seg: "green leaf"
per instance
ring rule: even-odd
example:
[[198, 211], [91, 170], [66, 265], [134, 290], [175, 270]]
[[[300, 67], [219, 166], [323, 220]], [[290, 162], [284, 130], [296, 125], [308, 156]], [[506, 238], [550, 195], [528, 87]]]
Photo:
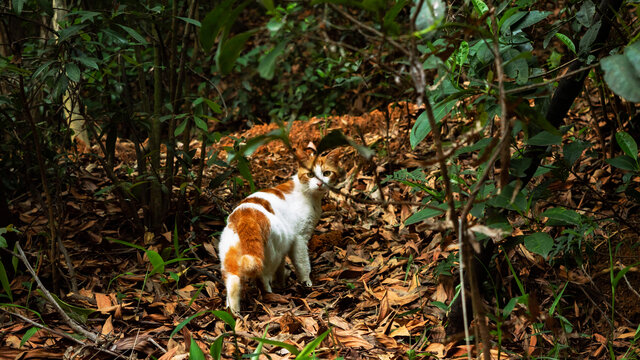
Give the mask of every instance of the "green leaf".
[[426, 219], [444, 214], [446, 212], [447, 206], [446, 204], [438, 204], [437, 207], [442, 207], [442, 210], [438, 210], [430, 208], [425, 208], [415, 213], [405, 220], [405, 224], [406, 226], [417, 223]]
[[519, 30], [521, 30], [531, 26], [547, 18], [552, 12], [548, 11], [542, 11], [534, 10], [526, 12], [526, 16], [522, 20], [517, 22], [515, 26], [511, 26], [511, 31], [515, 33]]
[[172, 331], [170, 335], [170, 339], [185, 326], [191, 321], [195, 318], [200, 316], [206, 313], [208, 311], [200, 311], [184, 320]]
[[594, 18], [596, 9], [595, 4], [590, 0], [585, 0], [582, 4], [579, 10], [576, 14], [576, 19], [579, 23], [585, 27], [590, 27]]
[[203, 100], [211, 110], [212, 111], [217, 114], [218, 114], [222, 113], [222, 109], [220, 105], [217, 103], [209, 99], [205, 98], [203, 98]]
[[[605, 81], [614, 93], [631, 102], [640, 102], [640, 74], [638, 71], [626, 56], [618, 54], [603, 58], [600, 63], [601, 67], [605, 73], [604, 76]], [[640, 41], [634, 44], [640, 45]]]
[[10, 301], [11, 302], [13, 303], [13, 299], [10, 282], [7, 275], [6, 270], [2, 262], [0, 262], [0, 282], [2, 286]]
[[579, 50], [580, 54], [586, 54], [591, 51], [591, 48], [596, 38], [601, 26], [601, 22], [600, 20], [588, 28], [580, 40], [579, 45]]
[[319, 144], [316, 148], [318, 155], [326, 151], [342, 146], [349, 145], [355, 148], [361, 156], [368, 160], [372, 158], [375, 153], [375, 151], [363, 145], [357, 143], [350, 138], [343, 134], [341, 130], [337, 129], [333, 130], [322, 138]]
[[546, 224], [551, 226], [566, 225], [578, 225], [582, 223], [582, 216], [576, 212], [572, 210], [566, 209], [562, 207], [556, 207], [549, 209], [545, 210], [540, 216], [549, 218], [550, 221]]
[[151, 275], [158, 273], [164, 273], [164, 268], [165, 264], [164, 261], [161, 256], [156, 251], [152, 250], [146, 250], [147, 257], [149, 258], [150, 262], [152, 265], [153, 269], [150, 274]]
[[243, 157], [238, 157], [237, 160], [237, 164], [236, 164], [238, 171], [243, 178], [249, 182], [251, 192], [255, 192], [256, 188], [255, 189], [255, 184], [253, 179], [249, 165], [249, 162]]
[[469, 53], [469, 45], [466, 41], [462, 41], [456, 53], [455, 57], [456, 63], [458, 66], [462, 66], [466, 64]]
[[538, 134], [530, 138], [527, 142], [529, 145], [538, 146], [543, 146], [556, 145], [561, 144], [562, 140], [562, 136], [552, 134], [546, 131], [543, 131]]
[[395, 3], [385, 14], [383, 20], [383, 28], [389, 33], [394, 35], [399, 33], [400, 29], [399, 25], [395, 20], [399, 13], [409, 2], [408, 0], [400, 0], [395, 2]]
[[113, 242], [135, 248], [139, 250], [145, 251], [147, 250], [143, 247], [126, 241], [114, 238], [109, 237], [105, 237], [105, 239], [111, 242]]
[[413, 18], [418, 5], [422, 4], [416, 17], [415, 23], [415, 27], [417, 31], [425, 30], [439, 23], [443, 17], [445, 12], [446, 6], [442, 0], [433, 0], [419, 1], [415, 0], [415, 4], [411, 9], [410, 13], [412, 18]]
[[148, 44], [147, 40], [138, 33], [138, 32], [131, 28], [127, 26], [119, 24], [116, 24], [123, 29], [133, 38], [140, 44], [144, 45], [148, 45]]
[[232, 330], [234, 330], [236, 325], [236, 321], [232, 315], [225, 311], [218, 310], [214, 310], [210, 312], [212, 313], [212, 314], [220, 319], [228, 325], [229, 325]]
[[269, 339], [254, 337], [250, 338], [252, 339], [261, 343], [262, 343], [275, 346], [284, 348], [292, 354], [297, 356], [300, 352], [295, 346], [284, 342]]
[[81, 77], [81, 72], [78, 66], [74, 63], [71, 63], [71, 62], [66, 64], [65, 68], [65, 72], [67, 76], [70, 80], [75, 82], [79, 82]]
[[555, 298], [554, 301], [549, 309], [549, 315], [553, 315], [557, 306], [559, 302], [562, 298], [562, 296], [568, 284], [568, 282], [566, 282], [563, 288], [560, 292]]
[[[423, 111], [417, 119], [410, 132], [410, 142], [413, 149], [419, 143], [431, 132], [431, 128], [426, 111]], [[451, 112], [451, 111], [455, 106], [458, 100], [452, 100], [448, 101], [442, 101], [432, 108], [436, 124], [440, 123], [441, 119]]]
[[637, 161], [638, 159], [638, 148], [636, 143], [634, 139], [626, 132], [622, 131], [616, 133], [616, 140], [618, 144], [625, 154]]
[[614, 278], [612, 280], [612, 286], [615, 288], [624, 275], [633, 268], [639, 265], [640, 265], [640, 261], [635, 263], [627, 266], [618, 272]]
[[230, 333], [224, 333], [220, 335], [216, 338], [216, 339], [211, 345], [210, 350], [210, 354], [213, 358], [215, 360], [220, 360], [221, 358], [222, 349], [224, 338], [230, 335]]
[[214, 43], [222, 29], [228, 21], [232, 22], [236, 19], [229, 19], [228, 16], [231, 10], [231, 5], [234, 0], [225, 0], [224, 2], [218, 5], [205, 16], [200, 29], [200, 40], [204, 50], [208, 52], [212, 49]]
[[92, 68], [99, 71], [99, 67], [97, 63], [98, 59], [90, 57], [84, 56], [80, 56], [78, 57], [74, 57], [73, 59], [86, 66], [87, 67]]
[[488, 6], [481, 0], [471, 0], [475, 10], [476, 10], [476, 13], [481, 16], [488, 11]]
[[[92, 309], [88, 309], [69, 304], [63, 301], [55, 294], [51, 293], [51, 295], [58, 304], [66, 314], [70, 316], [73, 319], [84, 324], [88, 321], [88, 316], [96, 311]], [[39, 288], [38, 290], [37, 290], [39, 294], [44, 297], [44, 296]]]
[[26, 0], [12, 0], [12, 7], [14, 12], [18, 15], [20, 15], [22, 12], [23, 7], [26, 2]]
[[197, 27], [201, 27], [202, 25], [200, 21], [193, 19], [185, 17], [182, 17], [178, 16], [177, 18], [182, 20]]
[[88, 25], [86, 24], [82, 24], [78, 25], [73, 25], [66, 28], [62, 29], [58, 32], [58, 42], [62, 42], [65, 41], [75, 35], [82, 29]]
[[322, 334], [318, 337], [306, 345], [300, 352], [296, 357], [296, 360], [311, 359], [311, 357], [310, 356], [315, 349], [330, 332], [330, 330], [327, 330]]
[[570, 38], [563, 34], [558, 32], [558, 33], [555, 34], [556, 37], [566, 45], [569, 49], [571, 51], [575, 54], [576, 53], [576, 49], [574, 44], [572, 40]]
[[581, 141], [574, 141], [563, 146], [563, 156], [568, 165], [571, 166], [582, 156], [583, 151], [591, 146], [591, 144], [587, 142]]
[[193, 117], [196, 127], [206, 132], [208, 131], [207, 123], [199, 117], [195, 115]]
[[190, 344], [190, 348], [189, 355], [190, 353], [189, 359], [192, 360], [204, 360], [205, 356], [203, 352], [192, 337], [191, 340]]
[[262, 58], [258, 66], [258, 70], [261, 77], [268, 80], [272, 80], [275, 73], [276, 62], [278, 58], [284, 51], [288, 42], [286, 39], [278, 44], [267, 54]]
[[36, 332], [40, 329], [37, 327], [32, 327], [28, 330], [27, 330], [21, 340], [19, 347], [20, 349]]
[[181, 124], [175, 129], [174, 134], [174, 136], [178, 136], [182, 134], [186, 128], [186, 127], [188, 120], [183, 120]]
[[553, 247], [554, 242], [552, 237], [548, 234], [543, 232], [536, 233], [525, 236], [524, 240], [524, 244], [527, 249], [532, 252], [540, 255], [546, 259], [548, 255], [551, 251]]
[[627, 155], [623, 155], [612, 159], [607, 159], [606, 162], [611, 165], [622, 170], [635, 171], [639, 170], [638, 165], [638, 163], [632, 158]]
[[216, 58], [216, 62], [219, 72], [223, 75], [229, 74], [232, 70], [238, 57], [243, 49], [245, 43], [249, 38], [252, 35], [257, 31], [255, 30], [250, 30], [234, 36], [220, 45]]

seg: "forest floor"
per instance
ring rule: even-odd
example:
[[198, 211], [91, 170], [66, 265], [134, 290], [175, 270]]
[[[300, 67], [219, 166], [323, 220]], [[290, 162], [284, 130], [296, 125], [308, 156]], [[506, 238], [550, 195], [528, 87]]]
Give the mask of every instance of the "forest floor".
[[[291, 277], [288, 288], [264, 295], [251, 283], [245, 293], [242, 316], [236, 319], [236, 343], [227, 324], [208, 310], [224, 310], [224, 285], [220, 282], [217, 236], [223, 228], [225, 215], [248, 193], [248, 187], [225, 184], [204, 193], [203, 213], [189, 232], [177, 234], [185, 261], [166, 264], [160, 273], [151, 274], [149, 253], [108, 239], [119, 239], [159, 253], [165, 261], [176, 258], [171, 227], [159, 238], [149, 234], [137, 239], [128, 233], [127, 220], [110, 193], [95, 194], [110, 183], [93, 157], [81, 156], [77, 184], [60, 193], [68, 216], [60, 226], [79, 287], [78, 293], [59, 296], [66, 302], [93, 312], [71, 309], [89, 330], [103, 335], [111, 351], [133, 358], [185, 359], [192, 339], [207, 354], [215, 339], [224, 339], [222, 353], [224, 358], [253, 352], [258, 345], [255, 336], [288, 343], [300, 349], [330, 329], [330, 334], [316, 348], [317, 359], [457, 358], [467, 353], [458, 335], [445, 333], [446, 308], [456, 294], [457, 239], [442, 220], [405, 226], [403, 222], [420, 208], [402, 201], [419, 202], [423, 196], [404, 183], [384, 179], [399, 169], [429, 168], [435, 175], [438, 166], [431, 163], [435, 153], [428, 139], [416, 149], [410, 149], [408, 134], [416, 109], [405, 104], [361, 116], [340, 116], [293, 123], [290, 137], [294, 147], [306, 148], [310, 142], [316, 143], [332, 129], [339, 129], [376, 150], [375, 163], [361, 163], [354, 151], [344, 151], [342, 164], [350, 175], [340, 194], [330, 193], [324, 201], [323, 215], [310, 242], [313, 287], [308, 290]], [[491, 262], [494, 285], [484, 289], [494, 344], [490, 354], [495, 358], [550, 357], [565, 358], [609, 358], [608, 339], [615, 354], [620, 355], [632, 346], [640, 318], [640, 273], [636, 265], [616, 287], [615, 314], [612, 321], [609, 244], [614, 248], [613, 270], [639, 260], [637, 205], [630, 204], [612, 190], [621, 179], [599, 163], [583, 165], [580, 175], [550, 185], [555, 203], [537, 204], [537, 213], [552, 205], [585, 210], [611, 222], [601, 221], [595, 232], [594, 254], [580, 266], [567, 267], [560, 261], [552, 265], [520, 244], [504, 244]], [[0, 315], [0, 359], [69, 358], [112, 358], [49, 331], [38, 331], [21, 344], [24, 334], [33, 326], [19, 318]], [[50, 270], [42, 264], [45, 245], [40, 234], [47, 231], [46, 215], [26, 197], [12, 201], [13, 211], [20, 216], [23, 246], [47, 287], [52, 287]], [[272, 142], [258, 149], [249, 159], [257, 188], [266, 188], [287, 180], [297, 167], [289, 150], [280, 142]], [[40, 316], [19, 307], [12, 310], [57, 331], [71, 333], [71, 329], [35, 289], [28, 291], [33, 279], [26, 272], [12, 281], [15, 304], [32, 307]], [[127, 143], [120, 143], [117, 152], [122, 175], [132, 166], [135, 154]], [[295, 356], [284, 348], [264, 343], [261, 359], [291, 359]], [[509, 300], [522, 295], [518, 281], [529, 296], [525, 303], [518, 303], [507, 317], [495, 319]], [[233, 136], [249, 138], [273, 130], [276, 125], [259, 125]], [[511, 218], [515, 236], [533, 231], [517, 216]], [[592, 126], [590, 114], [571, 114], [576, 127]], [[64, 259], [60, 259], [63, 288], [70, 288], [70, 274]], [[213, 179], [225, 169], [214, 166], [205, 170], [207, 180]], [[449, 121], [449, 134], [466, 125], [465, 120]], [[196, 314], [177, 334], [172, 331]], [[373, 205], [356, 199], [373, 200]], [[435, 176], [427, 177], [433, 186]], [[382, 194], [376, 190], [380, 181]]]

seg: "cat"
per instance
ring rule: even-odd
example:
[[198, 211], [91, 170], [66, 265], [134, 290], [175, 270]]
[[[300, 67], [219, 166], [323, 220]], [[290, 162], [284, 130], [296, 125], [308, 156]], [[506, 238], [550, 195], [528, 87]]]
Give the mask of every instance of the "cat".
[[310, 277], [311, 267], [308, 251], [308, 243], [321, 214], [321, 202], [324, 195], [329, 189], [328, 185], [335, 186], [343, 174], [336, 164], [338, 156], [336, 150], [327, 155], [308, 159], [303, 152], [298, 151], [297, 155], [305, 166], [300, 166], [297, 173], [288, 181], [274, 187], [255, 192], [243, 200], [228, 217], [227, 224], [220, 237], [219, 250], [222, 273], [227, 293], [226, 305], [235, 315], [239, 314], [243, 279], [259, 278], [266, 292], [272, 292], [272, 284], [284, 287], [286, 280], [285, 257], [289, 256], [295, 268], [298, 280], [307, 287], [313, 286]]

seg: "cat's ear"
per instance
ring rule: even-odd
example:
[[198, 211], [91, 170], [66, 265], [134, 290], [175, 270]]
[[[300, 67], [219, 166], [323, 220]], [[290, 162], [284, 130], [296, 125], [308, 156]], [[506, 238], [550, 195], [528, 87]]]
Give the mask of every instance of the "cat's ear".
[[339, 149], [336, 148], [329, 152], [325, 157], [326, 160], [336, 165], [339, 163], [340, 157], [340, 153]]
[[295, 151], [295, 157], [299, 164], [305, 164], [309, 163], [312, 155], [313, 155], [313, 151], [309, 149], [306, 151], [298, 147]]

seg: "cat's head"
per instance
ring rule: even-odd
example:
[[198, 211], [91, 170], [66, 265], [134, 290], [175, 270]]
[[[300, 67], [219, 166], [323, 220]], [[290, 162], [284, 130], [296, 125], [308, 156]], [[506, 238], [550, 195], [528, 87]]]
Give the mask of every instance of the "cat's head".
[[338, 166], [339, 156], [338, 151], [333, 151], [324, 156], [317, 156], [310, 158], [304, 155], [299, 152], [302, 166], [299, 167], [297, 175], [300, 183], [307, 187], [307, 191], [318, 194], [325, 194], [330, 188], [326, 185], [335, 186], [343, 179], [344, 171]]

